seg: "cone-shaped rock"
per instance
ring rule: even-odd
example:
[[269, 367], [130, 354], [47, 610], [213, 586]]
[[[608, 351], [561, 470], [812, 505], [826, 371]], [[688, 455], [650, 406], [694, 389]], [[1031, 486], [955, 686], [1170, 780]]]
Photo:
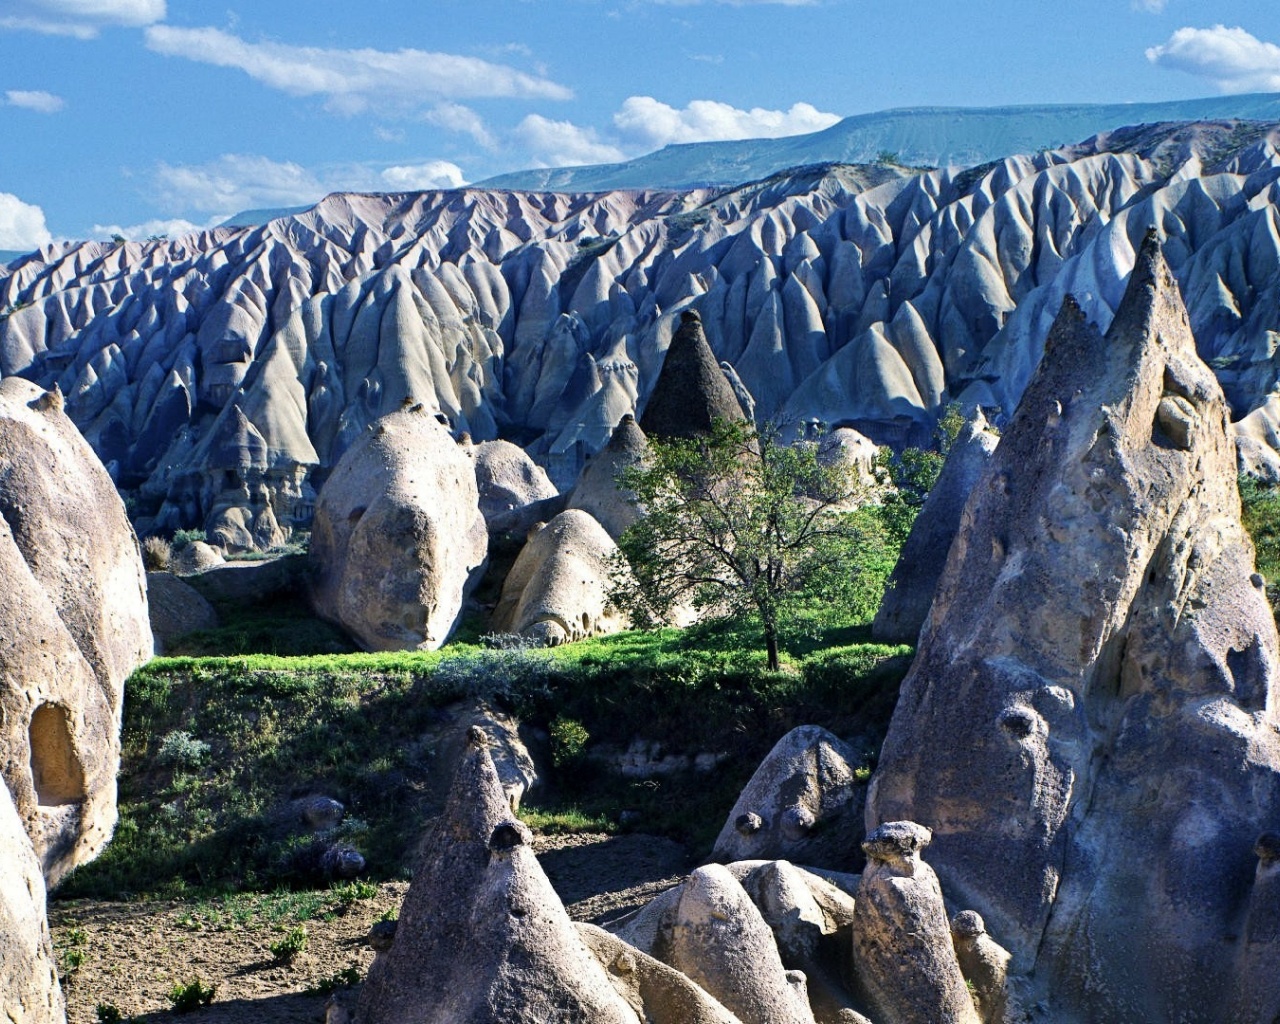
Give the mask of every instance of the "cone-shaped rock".
[[1153, 236], [1147, 238], [1112, 326], [1104, 339], [1068, 300], [1051, 332], [1043, 360], [968, 506], [901, 694], [868, 799], [868, 825], [906, 817], [934, 828], [931, 861], [950, 897], [980, 912], [993, 939], [1011, 952], [1014, 972], [1034, 971], [1055, 1019], [1225, 1021], [1232, 985], [1274, 985], [1274, 977], [1237, 980], [1236, 951], [1255, 879], [1257, 835], [1280, 818], [1280, 744], [1275, 695], [1278, 638], [1249, 539], [1240, 525], [1234, 454], [1222, 391], [1197, 353], [1178, 291]]
[[570, 497], [568, 507], [582, 510], [593, 516], [615, 540], [639, 518], [640, 513], [631, 500], [633, 495], [619, 486], [618, 477], [621, 472], [642, 462], [647, 448], [647, 440], [632, 414], [626, 414], [616, 426], [607, 445], [586, 464]]
[[927, 615], [952, 543], [959, 529], [962, 512], [969, 496], [987, 466], [999, 440], [979, 410], [965, 425], [950, 451], [940, 474], [912, 525], [872, 626], [872, 636], [881, 642], [915, 644]]
[[661, 370], [640, 421], [640, 426], [646, 436], [661, 438], [686, 438], [709, 432], [714, 420], [741, 421], [745, 416], [726, 375], [717, 362], [705, 337], [700, 317], [695, 311], [687, 310], [681, 314], [679, 327], [672, 338]]
[[364, 1024], [555, 1024], [639, 1024], [635, 1013], [618, 994], [573, 925], [531, 850], [527, 828], [514, 819], [481, 731], [474, 728], [444, 812], [426, 843], [401, 912], [393, 946], [375, 961], [360, 996], [357, 1018]]

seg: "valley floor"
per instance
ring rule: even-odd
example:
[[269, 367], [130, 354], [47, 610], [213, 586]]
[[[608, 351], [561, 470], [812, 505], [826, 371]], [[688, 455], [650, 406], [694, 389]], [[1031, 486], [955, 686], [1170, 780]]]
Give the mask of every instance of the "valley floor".
[[[110, 1005], [142, 1024], [183, 1020], [192, 1024], [316, 1024], [324, 1019], [327, 995], [316, 991], [330, 986], [352, 967], [363, 977], [374, 957], [364, 938], [373, 922], [396, 915], [409, 883], [392, 881], [378, 886], [342, 887], [314, 892], [284, 892], [270, 895], [242, 894], [215, 899], [116, 902], [92, 900], [52, 901], [50, 919], [67, 1001], [69, 1024], [98, 1024], [98, 1005]], [[646, 903], [691, 868], [686, 848], [671, 840], [643, 835], [571, 834], [537, 838], [539, 859], [574, 920], [600, 922]], [[197, 979], [217, 989], [210, 1006], [180, 1016], [171, 1008], [170, 989]], [[276, 963], [268, 947], [300, 924], [307, 929], [307, 946], [290, 965]]]

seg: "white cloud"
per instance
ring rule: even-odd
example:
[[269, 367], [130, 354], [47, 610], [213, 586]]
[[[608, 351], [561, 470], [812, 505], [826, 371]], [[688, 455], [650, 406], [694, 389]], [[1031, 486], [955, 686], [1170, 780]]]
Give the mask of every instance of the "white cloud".
[[58, 96], [42, 90], [9, 90], [5, 92], [5, 105], [22, 108], [45, 114], [53, 114], [65, 109], [66, 103], [64, 99]]
[[166, 13], [166, 0], [0, 0], [0, 28], [35, 31], [46, 34], [61, 35], [84, 39], [94, 38], [104, 26], [140, 27], [164, 20]]
[[722, 102], [707, 100], [693, 100], [682, 111], [648, 96], [634, 96], [627, 99], [613, 118], [614, 125], [626, 141], [649, 150], [675, 143], [778, 137], [814, 132], [831, 126], [841, 119], [838, 115], [819, 111], [809, 103], [796, 103], [787, 111], [758, 108], [743, 110]]
[[[333, 191], [412, 191], [461, 187], [467, 180], [458, 165], [442, 160], [382, 167], [362, 163], [325, 168], [317, 172], [293, 162], [279, 162], [259, 155], [225, 154], [204, 165], [159, 165], [153, 176], [154, 195], [161, 207], [179, 214], [209, 214], [214, 224], [246, 209], [301, 206], [315, 203]], [[160, 232], [146, 229], [143, 236]]]
[[1151, 13], [1159, 13], [1163, 12], [1167, 5], [1167, 0], [1132, 0], [1132, 9], [1145, 11]]
[[436, 160], [417, 165], [404, 165], [388, 167], [380, 173], [379, 178], [389, 188], [399, 191], [417, 191], [460, 188], [466, 183], [462, 170], [457, 165], [447, 161]]
[[615, 145], [601, 140], [594, 129], [581, 127], [566, 121], [555, 121], [536, 114], [530, 114], [514, 130], [515, 137], [530, 153], [536, 166], [568, 166], [585, 164], [617, 162], [627, 159], [627, 154]]
[[1147, 49], [1146, 55], [1149, 60], [1161, 67], [1180, 71], [1206, 79], [1223, 93], [1263, 92], [1280, 91], [1280, 46], [1259, 40], [1241, 27], [1229, 28], [1219, 24], [1207, 29], [1185, 27], [1177, 30], [1165, 44]]
[[51, 242], [52, 237], [47, 227], [43, 210], [39, 206], [23, 202], [14, 195], [0, 191], [0, 249], [27, 251], [32, 251]]
[[252, 43], [216, 28], [190, 29], [157, 24], [146, 30], [146, 46], [156, 52], [222, 67], [237, 68], [269, 87], [297, 96], [325, 96], [330, 109], [352, 114], [373, 106], [416, 106], [465, 97], [511, 97], [561, 100], [571, 98], [571, 90], [548, 79], [477, 58], [418, 50], [329, 49], [273, 43]]
[[89, 237], [107, 239], [117, 235], [132, 241], [139, 241], [158, 236], [164, 236], [174, 239], [214, 227], [225, 218], [213, 217], [201, 225], [182, 218], [166, 219], [153, 219], [140, 224], [130, 226], [94, 224]]
[[452, 103], [441, 103], [424, 115], [424, 120], [428, 123], [444, 129], [469, 135], [482, 147], [489, 150], [495, 150], [498, 144], [494, 136], [478, 113], [462, 104]]

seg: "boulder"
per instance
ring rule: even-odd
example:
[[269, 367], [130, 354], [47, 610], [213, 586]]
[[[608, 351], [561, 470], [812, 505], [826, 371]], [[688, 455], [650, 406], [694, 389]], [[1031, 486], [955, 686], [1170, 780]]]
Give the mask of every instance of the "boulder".
[[197, 630], [217, 629], [218, 618], [213, 606], [189, 583], [169, 572], [150, 572], [146, 575], [150, 620], [156, 653], [162, 653], [175, 639]]
[[196, 575], [227, 563], [220, 549], [204, 541], [196, 541], [188, 542], [171, 555], [173, 572], [183, 575]]
[[853, 916], [853, 944], [854, 972], [877, 1024], [918, 1024], [927, 1020], [955, 1024], [978, 1024], [978, 1016], [955, 954], [942, 893], [936, 874], [920, 859], [920, 851], [930, 843], [931, 831], [910, 821], [887, 822], [868, 835], [863, 845], [868, 861], [857, 892]]
[[65, 1024], [65, 1010], [57, 975], [55, 958], [45, 915], [45, 886], [40, 866], [7, 788], [0, 785], [0, 903], [0, 1017], [8, 1024]]
[[1011, 1006], [1008, 988], [1010, 954], [986, 934], [985, 925], [980, 915], [973, 911], [963, 911], [953, 918], [951, 924], [952, 940], [960, 968], [969, 986], [983, 1024], [1003, 1024], [1007, 1020], [1022, 1019]]
[[745, 416], [726, 375], [717, 362], [706, 339], [699, 314], [691, 309], [680, 313], [679, 327], [671, 339], [662, 367], [640, 420], [640, 427], [646, 436], [662, 438], [687, 438], [710, 432], [713, 420], [742, 421]]
[[588, 513], [574, 509], [563, 512], [546, 525], [532, 532], [504, 582], [502, 595], [492, 617], [492, 630], [534, 637], [549, 646], [625, 629], [628, 621], [608, 600], [610, 588], [610, 560], [618, 549], [610, 535]]
[[473, 729], [445, 811], [428, 836], [402, 908], [392, 946], [377, 956], [360, 994], [357, 1017], [364, 1024], [487, 1024], [491, 1022], [639, 1024], [639, 1017], [615, 987], [573, 925], [532, 852], [528, 829], [513, 817], [481, 729]]
[[772, 931], [741, 885], [724, 866], [712, 864], [696, 869], [684, 884], [675, 908], [668, 942], [662, 946], [659, 956], [716, 998], [745, 1024], [813, 1024], [803, 972], [785, 970]]
[[318, 614], [343, 628], [368, 650], [426, 650], [439, 648], [457, 625], [465, 595], [479, 582], [487, 557], [487, 530], [479, 509], [474, 467], [441, 423], [423, 406], [417, 405], [389, 414], [370, 426], [342, 457], [319, 494], [309, 551], [313, 569], [312, 600]]
[[859, 759], [855, 751], [829, 731], [818, 726], [800, 726], [784, 735], [762, 762], [738, 798], [714, 845], [712, 857], [724, 862], [758, 859], [785, 859], [799, 863], [844, 869], [857, 866], [855, 853], [863, 833], [863, 802], [865, 787], [854, 774]]
[[478, 491], [480, 511], [490, 528], [495, 520], [532, 504], [556, 497], [558, 493], [545, 471], [539, 466], [518, 446], [502, 439], [472, 445], [463, 445], [462, 449], [473, 461]]
[[1236, 951], [1257, 875], [1254, 847], [1259, 831], [1280, 818], [1280, 718], [1277, 713], [1277, 635], [1240, 515], [1234, 450], [1222, 390], [1198, 356], [1185, 310], [1154, 235], [1149, 234], [1105, 338], [1067, 300], [1050, 334], [1043, 359], [965, 511], [889, 730], [868, 799], [867, 824], [909, 818], [934, 827], [932, 862], [952, 899], [979, 912], [1021, 976], [1034, 970], [1035, 994], [1063, 1019], [1225, 1021], [1242, 985]]
[[871, 487], [877, 483], [876, 462], [880, 448], [867, 437], [850, 427], [838, 427], [818, 438], [818, 461], [825, 466], [843, 466], [849, 470], [854, 479], [864, 486]]
[[61, 398], [12, 376], [0, 382], [0, 579], [5, 580], [0, 592], [0, 770], [50, 886], [72, 868], [93, 858], [106, 842], [115, 824], [120, 719], [125, 677], [150, 657], [153, 648], [141, 554], [121, 501], [104, 468], [61, 409]]
[[611, 537], [618, 539], [624, 531], [638, 520], [640, 513], [635, 505], [632, 493], [619, 486], [618, 477], [623, 470], [639, 465], [645, 457], [647, 440], [632, 414], [623, 417], [613, 432], [607, 445], [587, 462], [569, 498], [568, 508], [583, 510], [595, 518]]
[[988, 464], [1000, 439], [989, 427], [980, 410], [967, 422], [953, 444], [942, 470], [915, 519], [890, 578], [883, 598], [872, 625], [872, 637], [881, 642], [915, 644], [930, 607], [952, 543], [958, 531], [966, 501]]

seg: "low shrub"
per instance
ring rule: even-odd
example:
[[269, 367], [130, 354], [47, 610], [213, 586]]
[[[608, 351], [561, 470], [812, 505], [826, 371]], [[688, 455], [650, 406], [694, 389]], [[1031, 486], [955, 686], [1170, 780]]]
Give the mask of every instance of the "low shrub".
[[169, 1000], [175, 1013], [186, 1013], [195, 1011], [201, 1007], [211, 1004], [216, 995], [216, 985], [205, 986], [201, 979], [197, 978], [187, 983], [176, 982], [171, 988], [168, 994]]
[[297, 957], [306, 949], [308, 942], [308, 933], [306, 927], [302, 925], [297, 925], [287, 931], [281, 939], [268, 945], [269, 951], [276, 962], [282, 964], [292, 964]]

